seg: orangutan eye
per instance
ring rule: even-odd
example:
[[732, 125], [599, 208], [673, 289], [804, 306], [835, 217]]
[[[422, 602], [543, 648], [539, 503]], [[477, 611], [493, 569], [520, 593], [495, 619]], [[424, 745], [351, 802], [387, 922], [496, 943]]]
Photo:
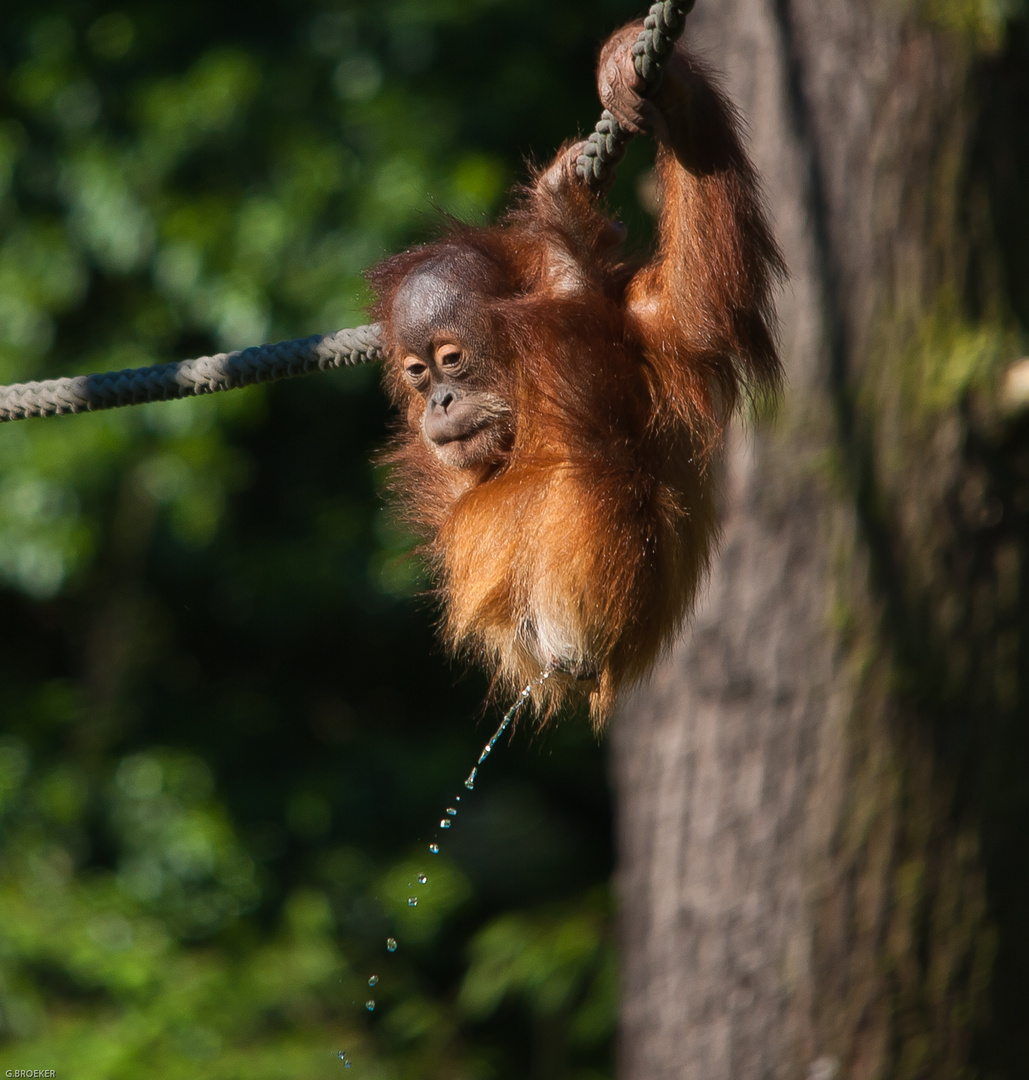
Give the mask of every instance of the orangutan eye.
[[436, 350], [435, 357], [437, 364], [444, 369], [452, 369], [457, 367], [461, 364], [463, 357], [462, 351], [457, 347], [451, 344], [441, 346]]
[[422, 381], [427, 372], [427, 365], [417, 357], [409, 356], [403, 362], [404, 371], [407, 378], [413, 384], [417, 384]]

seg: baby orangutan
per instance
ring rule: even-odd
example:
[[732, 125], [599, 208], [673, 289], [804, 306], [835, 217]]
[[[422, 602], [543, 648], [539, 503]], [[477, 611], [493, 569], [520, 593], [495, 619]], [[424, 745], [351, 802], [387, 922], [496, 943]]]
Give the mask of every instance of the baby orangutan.
[[620, 688], [642, 677], [681, 627], [709, 561], [717, 533], [712, 459], [729, 418], [748, 393], [777, 390], [782, 375], [775, 344], [772, 288], [785, 269], [764, 217], [754, 172], [742, 148], [736, 112], [680, 43], [653, 98], [644, 101], [630, 51], [642, 24], [616, 31], [602, 51], [598, 79], [603, 104], [631, 129], [649, 128], [658, 140], [657, 167], [662, 194], [657, 251], [646, 261], [629, 259], [621, 250], [621, 232], [574, 173], [582, 143], [565, 147], [502, 223], [489, 228], [453, 227], [442, 240], [384, 261], [370, 273], [387, 353], [388, 392], [407, 417], [391, 453], [395, 484], [410, 519], [422, 533], [444, 608], [445, 640], [490, 667], [500, 688], [517, 691], [548, 667], [554, 674], [535, 692], [546, 712], [577, 696], [587, 697], [595, 725], [607, 718]]

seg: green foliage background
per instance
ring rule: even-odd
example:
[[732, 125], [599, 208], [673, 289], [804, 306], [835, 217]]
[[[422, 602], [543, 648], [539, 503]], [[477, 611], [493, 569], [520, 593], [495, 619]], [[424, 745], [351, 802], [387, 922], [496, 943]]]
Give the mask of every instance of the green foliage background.
[[[4, 426], [0, 442], [0, 1068], [53, 1068], [61, 1078], [339, 1077], [343, 1047], [365, 1077], [597, 1078], [610, 1075], [615, 983], [607, 882], [612, 859], [603, 751], [580, 718], [533, 736], [525, 726], [489, 764], [436, 858], [426, 843], [498, 718], [483, 706], [485, 682], [449, 665], [432, 641], [433, 612], [404, 537], [384, 511], [375, 456], [388, 416], [374, 370], [355, 370], [208, 399]], [[429, 0], [387, 3], [258, 0], [245, 8], [216, 2], [139, 0], [113, 8], [87, 0], [45, 1], [0, 10], [0, 382], [136, 366], [364, 322], [363, 268], [432, 232], [441, 210], [474, 222], [495, 214], [528, 155], [545, 158], [598, 114], [590, 70], [598, 42], [638, 8], [622, 0]], [[408, 881], [430, 874], [418, 908], [407, 907]], [[364, 1010], [370, 974], [379, 974], [374, 1014]]]

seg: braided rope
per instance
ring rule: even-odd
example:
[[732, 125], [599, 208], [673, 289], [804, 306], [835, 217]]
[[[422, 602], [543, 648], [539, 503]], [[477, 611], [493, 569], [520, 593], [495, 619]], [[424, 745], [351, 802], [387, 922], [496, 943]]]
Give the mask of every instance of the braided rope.
[[[662, 69], [682, 32], [687, 15], [694, 5], [694, 0], [659, 0], [651, 6], [643, 27], [632, 49], [636, 71], [644, 81], [643, 94], [648, 97], [659, 85]], [[604, 109], [576, 162], [577, 175], [594, 190], [603, 190], [614, 168], [623, 158], [632, 134], [621, 125], [609, 110]]]
[[314, 372], [382, 359], [379, 329], [377, 323], [304, 339], [254, 347], [228, 353], [142, 368], [0, 387], [0, 422], [20, 419], [108, 409], [154, 401], [163, 401], [227, 390]]
[[[18, 384], [0, 387], [0, 422], [105, 409], [206, 394], [319, 371], [382, 360], [380, 328], [375, 324], [307, 338], [190, 360], [107, 373]], [[632, 51], [636, 70], [644, 81], [643, 95], [651, 94], [658, 85], [663, 65], [671, 53], [695, 0], [660, 0], [652, 5]], [[602, 190], [633, 136], [605, 108], [576, 163], [577, 175], [594, 190]]]

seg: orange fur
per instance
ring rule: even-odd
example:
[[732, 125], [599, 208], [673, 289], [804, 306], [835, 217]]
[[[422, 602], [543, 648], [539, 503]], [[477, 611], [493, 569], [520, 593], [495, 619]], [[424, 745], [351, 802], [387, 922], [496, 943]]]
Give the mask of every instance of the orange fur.
[[[770, 289], [784, 268], [763, 215], [732, 107], [680, 46], [655, 103], [663, 202], [657, 253], [642, 267], [626, 262], [612, 241], [612, 228], [589, 193], [569, 176], [577, 147], [566, 147], [502, 224], [486, 229], [455, 227], [439, 243], [389, 259], [370, 274], [388, 349], [386, 385], [409, 421], [392, 449], [394, 483], [410, 519], [422, 532], [445, 612], [443, 630], [448, 645], [486, 664], [506, 692], [522, 688], [548, 664], [560, 668], [536, 694], [545, 712], [580, 694], [588, 697], [595, 724], [606, 718], [621, 687], [640, 679], [680, 629], [708, 564], [717, 532], [713, 455], [730, 415], [748, 388], [779, 386]], [[392, 299], [408, 274], [440, 251], [454, 245], [472, 248], [497, 267], [501, 288], [468, 281], [469, 302], [484, 305], [491, 319], [491, 382], [514, 409], [516, 421], [512, 443], [488, 468], [460, 469], [442, 466], [419, 432], [424, 403], [404, 380], [392, 335]], [[622, 38], [634, 41], [635, 28], [625, 28]]]

